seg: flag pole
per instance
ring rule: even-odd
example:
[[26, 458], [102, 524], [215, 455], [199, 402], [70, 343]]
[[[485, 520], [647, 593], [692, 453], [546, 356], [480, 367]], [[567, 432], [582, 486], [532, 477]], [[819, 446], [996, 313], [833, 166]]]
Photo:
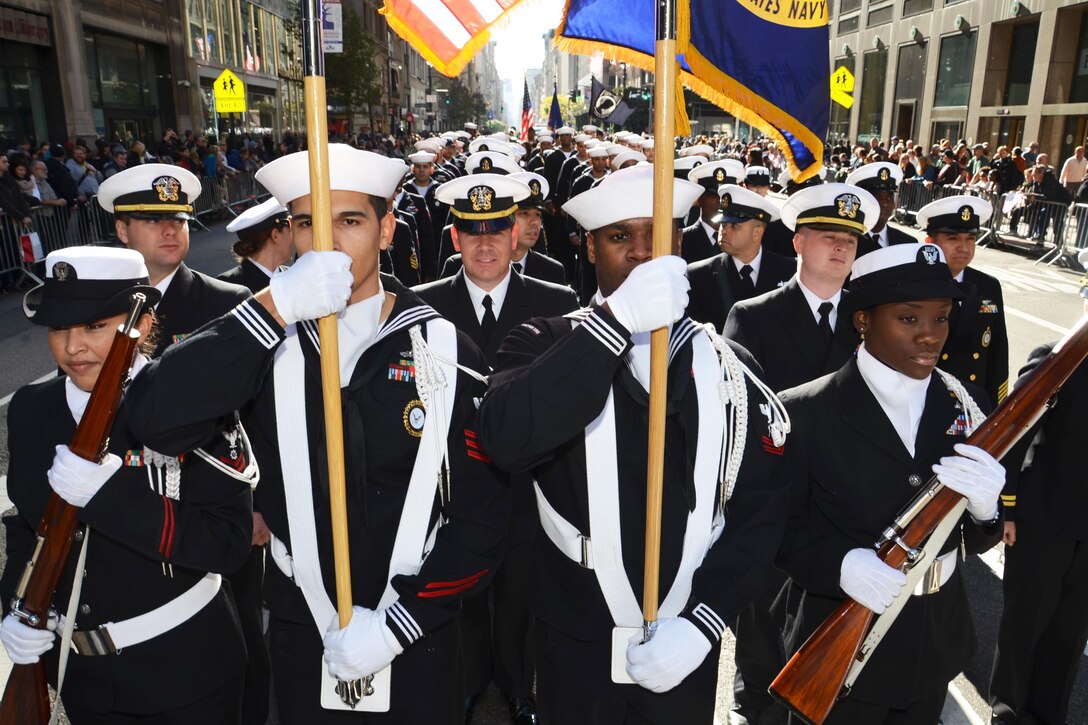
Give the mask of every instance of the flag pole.
[[[673, 108], [677, 78], [676, 43], [676, 0], [657, 0], [654, 106], [657, 111], [654, 121], [655, 147], [664, 151], [655, 155], [654, 172], [653, 258], [672, 254], [675, 241], [672, 213], [673, 185], [673, 141], [675, 134], [675, 122]], [[651, 351], [646, 516], [645, 557], [643, 597], [643, 639], [648, 642], [656, 629], [659, 600], [659, 579], [667, 372], [668, 360], [668, 327], [651, 332]]]
[[[344, 459], [341, 395], [336, 315], [328, 315], [318, 320], [327, 461], [338, 619], [340, 628], [346, 627], [352, 616], [352, 595], [346, 509], [346, 479]], [[313, 248], [316, 252], [333, 250], [327, 122], [327, 107], [319, 0], [300, 0], [302, 13], [305, 116], [309, 165]], [[338, 683], [337, 690], [342, 700], [352, 707], [356, 706], [369, 683], [357, 681]]]

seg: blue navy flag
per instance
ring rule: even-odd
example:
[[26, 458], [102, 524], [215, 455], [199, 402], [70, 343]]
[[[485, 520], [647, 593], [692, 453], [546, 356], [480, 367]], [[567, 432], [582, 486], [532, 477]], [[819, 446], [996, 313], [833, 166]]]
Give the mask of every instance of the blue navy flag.
[[[779, 142], [793, 171], [801, 180], [816, 174], [823, 160], [823, 141], [828, 131], [830, 74], [827, 51], [829, 41], [827, 0], [755, 3], [750, 0], [720, 0], [678, 3], [678, 45], [681, 82], [700, 95]], [[556, 34], [556, 47], [571, 53], [586, 54], [601, 53], [652, 72], [654, 68], [655, 22], [655, 0], [569, 0], [565, 16]]]
[[549, 114], [548, 127], [553, 131], [563, 126], [563, 121], [558, 96], [557, 83], [553, 85], [553, 97]]

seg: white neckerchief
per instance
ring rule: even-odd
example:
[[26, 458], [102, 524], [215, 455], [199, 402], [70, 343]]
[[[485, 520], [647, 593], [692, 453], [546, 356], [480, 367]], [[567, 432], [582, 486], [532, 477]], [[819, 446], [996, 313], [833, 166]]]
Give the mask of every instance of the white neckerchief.
[[915, 442], [920, 422], [924, 409], [927, 390], [930, 382], [930, 375], [921, 381], [904, 375], [881, 362], [868, 352], [863, 341], [858, 351], [857, 358], [860, 373], [891, 423], [911, 456], [915, 456]]
[[270, 278], [279, 270], [271, 270], [267, 268], [255, 260], [249, 257], [249, 261], [261, 271]]
[[417, 182], [413, 180], [412, 184], [414, 188], [418, 191], [419, 196], [424, 197], [429, 189], [433, 184], [433, 182], [425, 185], [421, 185]]
[[840, 289], [831, 297], [825, 300], [819, 297], [802, 283], [798, 276], [798, 284], [801, 291], [812, 312], [812, 313], [818, 324], [820, 318], [819, 307], [823, 302], [832, 302], [833, 308], [829, 316], [829, 320], [832, 330], [836, 329], [838, 308], [841, 298], [842, 290]]
[[[651, 345], [651, 332], [647, 331], [632, 334], [631, 338], [632, 346], [627, 356], [626, 361], [634, 376], [645, 390], [649, 393]], [[668, 329], [671, 337], [673, 324], [670, 324]]]
[[354, 369], [362, 355], [375, 339], [380, 325], [380, 317], [385, 298], [384, 290], [380, 281], [378, 294], [350, 305], [338, 315], [338, 347], [340, 366], [340, 381], [342, 387], [346, 387], [350, 381]]
[[478, 322], [482, 323], [484, 312], [483, 301], [484, 297], [490, 295], [492, 303], [492, 310], [494, 317], [498, 319], [508, 290], [512, 274], [508, 272], [501, 281], [490, 291], [484, 290], [470, 280], [466, 273], [464, 279], [474, 310]]
[[750, 277], [753, 286], [757, 284], [758, 277], [761, 264], [762, 254], [762, 248], [761, 246], [755, 257], [749, 262], [745, 263], [736, 257], [729, 256], [739, 274], [743, 266], [747, 265], [752, 268], [752, 273]]
[[[153, 285], [161, 294], [164, 298], [168, 289], [179, 268], [175, 268], [172, 272], [157, 283], [158, 284]], [[159, 303], [156, 303], [155, 308], [157, 309]]]
[[[66, 377], [65, 382], [65, 391], [66, 401], [74, 421], [79, 424], [88, 404], [91, 393], [80, 389], [73, 383], [71, 379]], [[129, 374], [130, 380], [134, 379], [138, 374], [150, 361], [144, 355], [137, 353], [134, 357]]]

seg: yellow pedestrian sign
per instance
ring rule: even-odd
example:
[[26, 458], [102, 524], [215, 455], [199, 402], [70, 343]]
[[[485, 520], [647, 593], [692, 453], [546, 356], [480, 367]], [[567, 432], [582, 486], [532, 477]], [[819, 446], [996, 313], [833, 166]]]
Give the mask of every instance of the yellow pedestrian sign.
[[830, 94], [833, 101], [848, 109], [852, 107], [854, 100], [852, 94], [854, 90], [855, 79], [851, 71], [844, 66], [840, 66], [833, 71], [830, 81]]
[[221, 114], [232, 113], [245, 113], [247, 109], [245, 87], [242, 81], [229, 69], [225, 69], [215, 81], [213, 90], [216, 112]]

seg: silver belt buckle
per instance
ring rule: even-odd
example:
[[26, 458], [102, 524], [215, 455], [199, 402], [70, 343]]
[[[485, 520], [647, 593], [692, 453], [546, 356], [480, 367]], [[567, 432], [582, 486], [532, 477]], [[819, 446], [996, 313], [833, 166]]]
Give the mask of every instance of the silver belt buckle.
[[943, 560], [938, 557], [933, 562], [924, 575], [924, 590], [926, 594], [933, 594], [939, 592], [941, 584], [941, 576], [943, 565]]
[[72, 645], [78, 655], [85, 656], [99, 656], [118, 653], [118, 651], [107, 629], [103, 627], [98, 629], [82, 631], [74, 631], [72, 635]]

